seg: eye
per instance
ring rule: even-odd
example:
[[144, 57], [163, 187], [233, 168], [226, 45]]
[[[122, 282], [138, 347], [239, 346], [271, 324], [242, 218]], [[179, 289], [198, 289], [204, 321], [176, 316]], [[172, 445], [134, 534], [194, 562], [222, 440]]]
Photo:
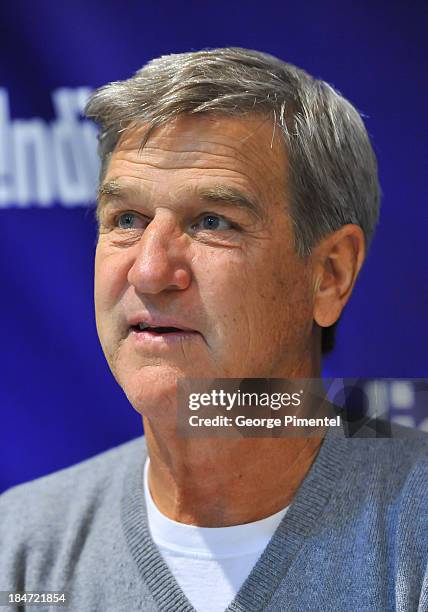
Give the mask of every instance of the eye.
[[127, 230], [130, 229], [144, 229], [146, 225], [144, 221], [140, 217], [135, 214], [131, 212], [125, 212], [121, 214], [116, 218], [116, 225], [121, 229]]
[[213, 231], [218, 230], [227, 230], [232, 228], [234, 226], [228, 221], [220, 216], [212, 214], [206, 214], [196, 223], [191, 226], [192, 230], [209, 230]]

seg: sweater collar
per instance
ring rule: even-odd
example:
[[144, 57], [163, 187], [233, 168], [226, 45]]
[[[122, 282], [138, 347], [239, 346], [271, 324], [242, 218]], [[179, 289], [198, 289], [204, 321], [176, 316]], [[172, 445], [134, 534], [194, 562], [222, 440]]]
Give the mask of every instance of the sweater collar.
[[[342, 428], [330, 428], [327, 433], [316, 458], [285, 515], [269, 543], [234, 599], [224, 612], [242, 612], [265, 610], [280, 581], [284, 578], [292, 562], [310, 534], [320, 529], [323, 514], [332, 494], [343, 474], [347, 444]], [[136, 459], [130, 462], [125, 479], [121, 504], [122, 522], [127, 543], [142, 578], [149, 588], [157, 606], [161, 611], [196, 612], [178, 584], [153, 541], [148, 526], [144, 494], [143, 477], [144, 466], [147, 455], [146, 440], [142, 438], [141, 451]]]

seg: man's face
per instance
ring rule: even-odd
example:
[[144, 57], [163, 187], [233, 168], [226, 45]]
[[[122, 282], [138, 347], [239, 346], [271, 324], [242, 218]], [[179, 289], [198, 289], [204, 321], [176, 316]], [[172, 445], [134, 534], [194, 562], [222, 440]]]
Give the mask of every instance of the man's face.
[[310, 261], [306, 263], [295, 254], [292, 227], [288, 213], [286, 152], [278, 134], [273, 138], [272, 122], [258, 116], [243, 118], [209, 115], [184, 116], [154, 131], [142, 149], [143, 127], [131, 129], [120, 140], [113, 153], [102, 186], [99, 206], [100, 230], [95, 266], [95, 298], [97, 329], [106, 358], [117, 380], [136, 409], [147, 414], [166, 402], [174, 390], [177, 378], [279, 377], [310, 376], [313, 345], [313, 296]]

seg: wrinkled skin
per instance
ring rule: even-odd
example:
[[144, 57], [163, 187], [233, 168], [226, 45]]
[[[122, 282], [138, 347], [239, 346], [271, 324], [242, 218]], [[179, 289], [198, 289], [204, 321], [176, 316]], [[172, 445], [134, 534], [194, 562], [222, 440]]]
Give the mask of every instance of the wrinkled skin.
[[[99, 205], [100, 235], [96, 253], [95, 286], [96, 320], [102, 346], [111, 369], [134, 407], [143, 414], [155, 418], [158, 411], [170, 403], [177, 377], [293, 377], [316, 376], [319, 370], [319, 337], [314, 325], [314, 284], [310, 257], [306, 262], [295, 253], [292, 226], [288, 215], [287, 162], [284, 146], [278, 134], [273, 137], [271, 121], [257, 116], [243, 118], [209, 115], [182, 117], [154, 131], [141, 150], [144, 126], [135, 127], [124, 134], [112, 155], [104, 181], [123, 188], [121, 194], [107, 192], [101, 196]], [[181, 324], [198, 332], [172, 346], [136, 347], [128, 332], [127, 317], [147, 313], [179, 318]], [[237, 189], [255, 204], [256, 210], [230, 202], [206, 200], [200, 195], [201, 190], [220, 187]], [[209, 214], [220, 218], [217, 228], [206, 228], [203, 217]], [[129, 217], [118, 217], [128, 212], [133, 214]]]
[[[142, 414], [150, 459], [149, 487], [157, 508], [171, 519], [190, 524], [213, 527], [242, 524], [269, 516], [289, 504], [316, 457], [322, 438], [204, 438], [176, 436], [176, 383], [178, 378], [264, 377], [293, 378], [320, 376], [320, 327], [334, 324], [348, 300], [364, 257], [364, 237], [358, 225], [346, 225], [323, 239], [304, 261], [296, 255], [290, 218], [285, 147], [267, 119], [256, 116], [243, 118], [209, 115], [189, 117], [184, 116], [154, 131], [141, 149], [144, 125], [126, 131], [113, 152], [99, 196], [100, 235], [96, 255], [95, 284], [96, 322], [101, 343], [111, 369], [136, 410]], [[177, 336], [174, 342], [130, 332], [130, 320], [164, 317], [164, 324], [194, 330]]]

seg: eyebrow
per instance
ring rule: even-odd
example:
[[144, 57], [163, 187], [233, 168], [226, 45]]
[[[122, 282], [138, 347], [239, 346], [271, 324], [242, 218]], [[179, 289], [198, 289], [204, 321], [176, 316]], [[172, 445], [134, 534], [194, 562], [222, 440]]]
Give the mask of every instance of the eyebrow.
[[123, 187], [115, 180], [111, 180], [106, 182], [99, 186], [97, 194], [97, 201], [96, 216], [99, 223], [100, 219], [100, 212], [101, 208], [105, 205], [107, 199], [110, 197], [121, 199], [125, 196], [125, 191]]
[[[199, 198], [208, 202], [214, 202], [225, 205], [232, 205], [247, 210], [255, 216], [260, 219], [266, 218], [266, 212], [263, 206], [257, 201], [233, 187], [219, 184], [212, 187], [203, 188], [198, 190], [197, 194]], [[100, 209], [108, 197], [115, 199], [126, 199], [129, 195], [130, 189], [121, 185], [118, 181], [113, 179], [102, 184], [98, 190], [98, 196], [97, 217]]]
[[105, 197], [108, 196], [112, 196], [121, 197], [123, 189], [119, 183], [115, 180], [111, 180], [106, 182], [99, 186], [97, 196], [98, 204], [102, 204]]
[[217, 202], [223, 204], [230, 204], [248, 210], [259, 219], [263, 219], [266, 216], [264, 207], [259, 203], [237, 189], [229, 186], [220, 185], [208, 188], [204, 188], [198, 191], [198, 194], [200, 198], [208, 202]]

